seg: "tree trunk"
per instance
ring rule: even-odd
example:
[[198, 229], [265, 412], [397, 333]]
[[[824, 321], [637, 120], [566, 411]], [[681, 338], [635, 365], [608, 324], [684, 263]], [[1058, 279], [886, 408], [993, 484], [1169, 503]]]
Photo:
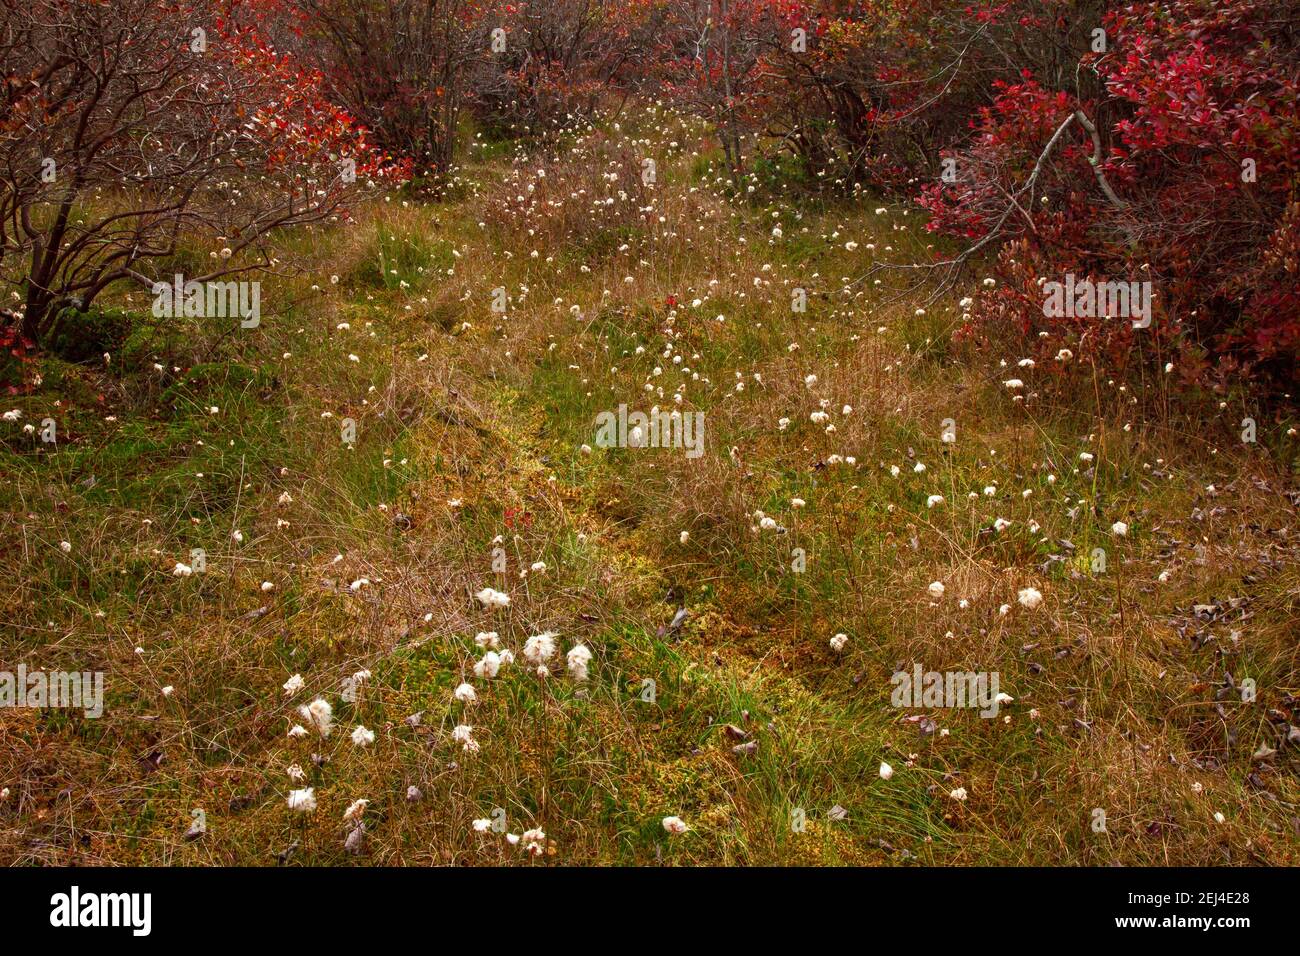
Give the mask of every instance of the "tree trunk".
[[26, 300], [22, 328], [23, 337], [35, 345], [40, 346], [43, 335], [42, 327], [45, 323], [50, 307], [50, 298], [30, 289]]

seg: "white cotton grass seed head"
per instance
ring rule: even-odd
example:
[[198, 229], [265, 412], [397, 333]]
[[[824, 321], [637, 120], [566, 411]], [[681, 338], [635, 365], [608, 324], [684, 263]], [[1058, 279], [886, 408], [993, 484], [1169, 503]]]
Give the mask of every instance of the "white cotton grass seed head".
[[477, 700], [477, 695], [475, 689], [471, 684], [462, 682], [454, 689], [453, 696], [455, 700], [465, 704], [474, 704]]
[[331, 705], [322, 698], [318, 697], [310, 703], [299, 707], [298, 711], [308, 725], [319, 733], [321, 737], [325, 738], [329, 737], [332, 730], [332, 723], [333, 713]]
[[367, 728], [363, 725], [358, 725], [351, 734], [351, 740], [354, 745], [360, 747], [366, 747], [374, 743], [376, 737], [375, 733]]
[[525, 831], [519, 841], [525, 851], [535, 856], [542, 856], [546, 851], [547, 841], [546, 834], [539, 827]]
[[543, 632], [543, 633], [529, 637], [525, 643], [523, 651], [525, 659], [534, 666], [542, 666], [553, 657], [556, 652], [555, 633], [551, 632]]
[[930, 597], [936, 600], [940, 599], [944, 596], [946, 589], [944, 584], [939, 581], [933, 581], [928, 587], [928, 593]]
[[689, 828], [685, 822], [679, 816], [668, 816], [662, 819], [662, 825], [665, 831], [671, 834], [681, 834], [687, 832]]
[[494, 609], [507, 607], [510, 603], [510, 598], [508, 594], [501, 592], [489, 587], [485, 587], [479, 591], [474, 595], [477, 599], [485, 608]]
[[479, 745], [473, 737], [473, 726], [461, 724], [456, 726], [452, 732], [452, 738], [454, 742], [460, 745], [463, 751], [473, 753], [479, 751]]
[[291, 811], [306, 813], [314, 812], [317, 808], [317, 802], [313, 787], [309, 787], [290, 791], [287, 798], [287, 805]]
[[502, 662], [501, 656], [494, 651], [488, 651], [474, 666], [474, 672], [477, 677], [485, 679], [497, 678]]
[[879, 775], [882, 780], [890, 780], [894, 774], [894, 768], [889, 763], [882, 761], [879, 768]]
[[593, 654], [584, 644], [577, 644], [566, 654], [566, 662], [569, 673], [575, 680], [580, 682], [588, 680], [588, 666]]
[[1037, 588], [1030, 587], [1019, 590], [1018, 595], [1018, 600], [1021, 605], [1028, 610], [1035, 610], [1042, 604], [1043, 598], [1042, 594]]

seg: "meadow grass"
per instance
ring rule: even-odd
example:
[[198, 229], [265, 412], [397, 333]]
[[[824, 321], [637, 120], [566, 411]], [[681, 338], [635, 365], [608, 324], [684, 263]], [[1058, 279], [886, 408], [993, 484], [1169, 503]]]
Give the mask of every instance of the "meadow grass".
[[[264, 280], [268, 317], [253, 331], [197, 320], [157, 323], [140, 292], [107, 301], [96, 349], [40, 359], [40, 386], [9, 401], [24, 416], [1, 431], [4, 664], [106, 672], [106, 714], [96, 720], [62, 710], [0, 710], [0, 858], [9, 863], [276, 864], [1295, 864], [1297, 840], [1297, 630], [1300, 606], [1291, 421], [1263, 420], [1256, 445], [1236, 439], [1243, 406], [1077, 366], [1021, 368], [1018, 342], [958, 343], [961, 287], [931, 304], [861, 279], [874, 260], [923, 261], [937, 244], [914, 212], [884, 200], [807, 194], [774, 166], [753, 194], [733, 196], [715, 157], [670, 144], [699, 141], [699, 127], [660, 112], [543, 143], [483, 148], [441, 203], [391, 197], [356, 212], [355, 222], [301, 230], [280, 240], [301, 271]], [[929, 670], [995, 670], [1010, 701], [993, 720], [969, 710], [891, 707], [891, 673], [917, 663]], [[621, 404], [703, 412], [705, 450], [596, 447], [595, 416]], [[494, 631], [519, 658], [492, 681], [475, 677], [476, 633]], [[289, 738], [299, 706], [320, 695], [334, 707], [333, 734]], [[540, 630], [560, 635], [549, 678], [535, 676], [520, 650]], [[539, 856], [471, 823], [500, 811], [507, 833], [544, 830]], [[346, 852], [345, 807], [366, 798], [358, 856]], [[564, 653], [580, 641], [594, 654], [585, 682], [564, 674]], [[488, 611], [472, 595], [486, 585], [510, 594], [509, 608]], [[292, 814], [287, 791], [313, 786], [317, 812]], [[20, 430], [48, 417], [58, 424], [56, 445]], [[204, 574], [174, 575], [197, 547], [207, 554]], [[477, 753], [452, 740], [456, 725], [472, 726]], [[643, 182], [639, 155], [657, 157], [657, 183]], [[1029, 586], [1044, 596], [1035, 610], [1016, 599]], [[357, 724], [376, 733], [368, 747], [349, 739]], [[475, 704], [452, 697], [462, 681], [476, 687]], [[289, 697], [280, 686], [298, 672], [307, 686]], [[665, 816], [681, 816], [690, 831], [667, 834]], [[807, 311], [791, 311], [793, 289], [807, 290]], [[197, 809], [208, 830], [186, 840]]]

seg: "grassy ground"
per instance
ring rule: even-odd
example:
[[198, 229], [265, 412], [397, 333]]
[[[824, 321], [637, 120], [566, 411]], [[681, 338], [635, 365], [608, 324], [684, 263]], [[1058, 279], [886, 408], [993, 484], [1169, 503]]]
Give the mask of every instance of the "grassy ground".
[[[0, 710], [0, 860], [19, 863], [388, 864], [1296, 864], [1300, 834], [1298, 625], [1300, 602], [1293, 421], [1261, 419], [1257, 444], [1239, 441], [1242, 405], [1177, 399], [1165, 381], [1113, 381], [1076, 362], [1026, 368], [1014, 342], [981, 350], [952, 343], [966, 289], [923, 307], [858, 279], [874, 259], [919, 260], [932, 240], [901, 205], [814, 199], [779, 188], [728, 199], [701, 130], [660, 114], [517, 153], [474, 150], [450, 199], [433, 205], [391, 197], [341, 224], [284, 237], [283, 257], [307, 269], [264, 282], [259, 329], [149, 319], [145, 296], [122, 297], [79, 357], [41, 360], [41, 386], [7, 404], [24, 417], [0, 425], [3, 664], [105, 672], [104, 717], [59, 710]], [[991, 720], [969, 709], [891, 707], [891, 673], [920, 663], [925, 670], [993, 671], [1012, 700]], [[620, 405], [704, 413], [704, 450], [597, 447], [595, 416]], [[482, 631], [518, 656], [492, 680], [474, 675]], [[333, 707], [333, 733], [287, 734], [317, 695]], [[528, 636], [558, 633], [547, 679], [523, 661]], [[566, 673], [565, 654], [579, 642], [592, 652], [587, 681]], [[488, 610], [473, 595], [488, 586], [510, 594], [509, 607]], [[313, 813], [291, 812], [288, 791], [313, 787]], [[176, 576], [196, 547], [206, 554], [205, 572]], [[540, 828], [536, 856], [508, 838]], [[471, 725], [476, 752], [452, 737], [456, 725]], [[39, 441], [43, 419], [55, 419], [58, 444]], [[1031, 586], [1044, 596], [1033, 610], [1016, 597]], [[476, 688], [472, 704], [452, 696], [463, 681]], [[360, 798], [362, 834], [344, 813]], [[207, 832], [185, 839], [199, 810]]]

